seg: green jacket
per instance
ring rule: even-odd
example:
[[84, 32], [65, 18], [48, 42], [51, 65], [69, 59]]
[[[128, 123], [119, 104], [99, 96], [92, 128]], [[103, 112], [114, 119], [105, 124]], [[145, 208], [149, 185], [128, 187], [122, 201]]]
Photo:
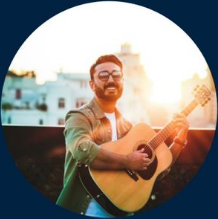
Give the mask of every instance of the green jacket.
[[[64, 172], [64, 179], [63, 188], [57, 201], [57, 205], [58, 205], [71, 211], [81, 214], [85, 213], [91, 198], [82, 185], [79, 178], [78, 174], [78, 170], [77, 166], [81, 164], [85, 164], [90, 165], [95, 158], [100, 148], [100, 144], [111, 141], [112, 135], [112, 131], [111, 126], [109, 120], [105, 116], [103, 111], [100, 107], [94, 98], [91, 102], [78, 109], [69, 112], [66, 116], [66, 120], [64, 133], [66, 146], [66, 152]], [[115, 113], [117, 122], [117, 138], [120, 139], [128, 133], [132, 126], [130, 122], [123, 118], [117, 109], [116, 109]]]

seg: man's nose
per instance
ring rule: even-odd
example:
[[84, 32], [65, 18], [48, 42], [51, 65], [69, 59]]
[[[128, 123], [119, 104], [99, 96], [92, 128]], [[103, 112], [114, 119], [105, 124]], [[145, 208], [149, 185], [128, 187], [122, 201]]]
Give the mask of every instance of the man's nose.
[[108, 83], [109, 82], [114, 82], [114, 80], [112, 76], [113, 75], [109, 75]]

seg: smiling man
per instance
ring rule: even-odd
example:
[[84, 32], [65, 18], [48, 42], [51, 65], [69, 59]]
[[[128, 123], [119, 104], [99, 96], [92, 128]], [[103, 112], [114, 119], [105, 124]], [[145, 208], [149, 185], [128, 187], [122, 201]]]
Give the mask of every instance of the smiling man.
[[[112, 152], [100, 146], [104, 143], [117, 140], [125, 136], [132, 128], [132, 124], [123, 117], [116, 107], [117, 100], [122, 96], [123, 88], [123, 66], [120, 60], [115, 55], [105, 55], [98, 58], [96, 62], [90, 67], [90, 87], [94, 93], [94, 97], [92, 101], [78, 109], [70, 111], [66, 117], [66, 123], [64, 132], [66, 145], [66, 153], [63, 189], [57, 201], [57, 204], [69, 210], [89, 216], [98, 217], [113, 217], [118, 215], [108, 214], [107, 207], [103, 208], [96, 201], [89, 193], [81, 181], [79, 175], [79, 168], [82, 164], [88, 166], [93, 169], [106, 170], [122, 170], [141, 171], [146, 170], [150, 162], [148, 156], [143, 149], [134, 151], [130, 154], [124, 155]], [[175, 161], [185, 143], [189, 126], [186, 118], [182, 115], [178, 115], [174, 122], [179, 129], [177, 136], [177, 141], [172, 144], [171, 149]], [[126, 215], [132, 215], [127, 212]]]

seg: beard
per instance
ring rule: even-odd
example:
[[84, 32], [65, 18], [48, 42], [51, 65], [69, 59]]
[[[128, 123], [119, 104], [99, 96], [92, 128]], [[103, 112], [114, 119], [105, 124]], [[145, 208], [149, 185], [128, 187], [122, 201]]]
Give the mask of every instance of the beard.
[[[95, 85], [95, 93], [98, 98], [109, 101], [116, 101], [122, 96], [123, 90], [123, 86], [121, 85], [116, 84], [118, 83], [109, 83], [105, 85], [103, 89], [101, 88], [96, 84]], [[117, 93], [115, 94], [108, 92], [106, 95], [106, 88], [113, 86], [117, 89]]]

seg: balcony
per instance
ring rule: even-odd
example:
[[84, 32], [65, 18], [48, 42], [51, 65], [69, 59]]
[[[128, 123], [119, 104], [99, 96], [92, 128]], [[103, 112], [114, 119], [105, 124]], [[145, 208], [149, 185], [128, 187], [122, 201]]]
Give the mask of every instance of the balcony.
[[[3, 130], [8, 149], [21, 172], [34, 188], [35, 188], [48, 199], [55, 202], [62, 188], [63, 172], [65, 153], [65, 144], [63, 134], [63, 127], [44, 127], [42, 126], [34, 127], [14, 126], [4, 125]], [[195, 175], [205, 160], [212, 144], [213, 138], [215, 133], [215, 129], [190, 129], [188, 137], [188, 145], [181, 153], [179, 158], [172, 168], [169, 174], [160, 181], [162, 183], [156, 183], [153, 190], [151, 198], [143, 209], [144, 210], [150, 210], [160, 205], [168, 200], [176, 194], [187, 185]], [[165, 142], [169, 145], [172, 140], [172, 136]]]

